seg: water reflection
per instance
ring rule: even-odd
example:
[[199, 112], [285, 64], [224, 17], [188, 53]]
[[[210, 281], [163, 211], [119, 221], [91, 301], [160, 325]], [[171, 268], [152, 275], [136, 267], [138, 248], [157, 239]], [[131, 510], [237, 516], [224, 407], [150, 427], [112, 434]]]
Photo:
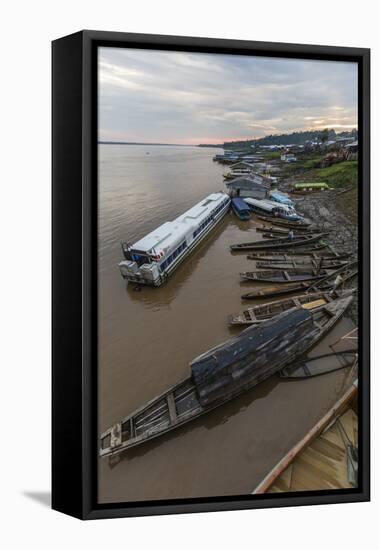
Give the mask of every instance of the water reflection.
[[275, 376], [243, 394], [239, 397], [219, 407], [176, 429], [128, 450], [109, 458], [109, 465], [111, 469], [115, 468], [122, 461], [132, 461], [143, 456], [165, 444], [172, 438], [188, 438], [192, 431], [200, 429], [213, 430], [218, 426], [230, 422], [235, 415], [243, 413], [258, 400], [263, 399], [268, 396], [280, 381], [279, 376]]

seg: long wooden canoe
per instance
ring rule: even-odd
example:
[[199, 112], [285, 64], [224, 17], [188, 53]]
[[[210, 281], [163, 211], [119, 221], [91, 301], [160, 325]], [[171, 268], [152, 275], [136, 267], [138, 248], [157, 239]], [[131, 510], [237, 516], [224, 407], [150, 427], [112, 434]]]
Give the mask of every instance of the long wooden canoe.
[[254, 490], [252, 494], [276, 493], [283, 492], [287, 493], [308, 490], [325, 490], [349, 488], [356, 487], [358, 478], [358, 423], [356, 401], [358, 390], [358, 382], [357, 378], [342, 396], [320, 420], [316, 423], [300, 441], [287, 452], [283, 457], [269, 472]]
[[260, 269], [283, 269], [294, 268], [292, 269], [301, 268], [311, 268], [315, 269], [319, 268], [328, 269], [336, 269], [345, 266], [349, 262], [334, 258], [330, 259], [323, 258], [316, 260], [311, 258], [309, 259], [289, 259], [281, 262], [268, 260], [264, 261], [256, 261], [256, 267]]
[[271, 240], [251, 242], [236, 244], [230, 246], [231, 250], [249, 250], [272, 249], [288, 248], [299, 247], [303, 247], [316, 242], [323, 238], [326, 235], [323, 233], [313, 235], [309, 235], [294, 236], [292, 239], [288, 238], [276, 238]]
[[272, 217], [261, 215], [256, 214], [256, 217], [263, 221], [277, 225], [294, 229], [303, 227], [307, 227], [311, 225], [311, 223], [304, 220], [294, 221], [286, 220], [282, 218]]
[[248, 325], [259, 324], [277, 315], [294, 307], [305, 307], [311, 309], [324, 305], [336, 299], [354, 294], [352, 290], [342, 291], [343, 292], [336, 291], [332, 293], [327, 291], [307, 293], [296, 297], [286, 298], [254, 306], [229, 316], [228, 321], [230, 325], [240, 325], [244, 326]]
[[[268, 226], [262, 225], [264, 226], [259, 226], [255, 228], [257, 232], [266, 233], [272, 233], [284, 236], [288, 234], [290, 228], [286, 228], [273, 226]], [[311, 231], [318, 232], [322, 232], [322, 229], [316, 227], [306, 226], [304, 227], [300, 227], [293, 230], [295, 235], [300, 234], [306, 234]]]
[[294, 282], [315, 281], [327, 277], [329, 273], [323, 269], [306, 268], [298, 269], [284, 269], [282, 270], [278, 269], [266, 271], [258, 271], [244, 272], [240, 273], [241, 279], [257, 282], [286, 284]]
[[341, 274], [343, 280], [343, 284], [349, 281], [358, 274], [357, 262], [352, 262], [352, 263], [337, 270], [332, 274], [316, 282], [300, 282], [286, 285], [280, 284], [262, 289], [258, 289], [242, 295], [241, 298], [248, 300], [264, 299], [270, 297], [275, 297], [290, 294], [302, 294], [309, 291], [329, 291], [333, 286], [333, 280], [337, 274]]
[[269, 252], [256, 253], [247, 255], [247, 259], [257, 261], [263, 261], [273, 263], [287, 262], [291, 261], [301, 259], [305, 256], [308, 261], [314, 260], [318, 261], [322, 259], [329, 260], [334, 259], [343, 260], [348, 258], [353, 254], [346, 252], [340, 252], [342, 253], [335, 252], [307, 251], [303, 252], [296, 249], [295, 251]]
[[258, 326], [249, 327], [237, 336], [199, 356], [191, 362], [191, 376], [167, 390], [115, 424], [100, 435], [100, 444], [99, 453], [101, 457], [114, 455], [171, 431], [229, 401], [277, 372], [312, 348], [334, 325], [342, 315], [351, 302], [351, 296], [334, 301], [312, 311], [301, 308], [293, 308]]
[[[262, 238], [265, 239], [275, 239], [284, 238], [282, 234], [276, 234], [275, 232], [269, 233], [270, 232], [264, 233], [262, 233]], [[308, 231], [305, 235], [305, 233], [294, 232], [294, 236], [296, 237], [307, 236], [312, 236], [316, 235], [320, 233], [319, 231]], [[331, 232], [325, 232], [324, 231], [323, 236], [327, 236]], [[288, 230], [284, 235], [287, 237], [288, 235]]]
[[324, 354], [310, 358], [306, 358], [295, 362], [281, 370], [279, 375], [283, 378], [292, 379], [299, 379], [312, 377], [336, 371], [347, 367], [351, 368], [355, 366], [357, 362], [357, 349], [348, 349], [343, 351], [333, 352]]

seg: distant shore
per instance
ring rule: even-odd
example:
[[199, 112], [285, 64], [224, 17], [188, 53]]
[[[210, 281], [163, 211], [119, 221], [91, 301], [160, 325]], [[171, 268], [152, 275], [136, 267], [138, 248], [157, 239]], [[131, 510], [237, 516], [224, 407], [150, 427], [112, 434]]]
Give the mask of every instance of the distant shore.
[[204, 147], [219, 148], [223, 148], [223, 145], [217, 144], [193, 144], [195, 145], [187, 144], [163, 143], [152, 143], [136, 142], [114, 141], [109, 141], [99, 140], [97, 144], [120, 145], [127, 145], [150, 146], [164, 146], [187, 147]]

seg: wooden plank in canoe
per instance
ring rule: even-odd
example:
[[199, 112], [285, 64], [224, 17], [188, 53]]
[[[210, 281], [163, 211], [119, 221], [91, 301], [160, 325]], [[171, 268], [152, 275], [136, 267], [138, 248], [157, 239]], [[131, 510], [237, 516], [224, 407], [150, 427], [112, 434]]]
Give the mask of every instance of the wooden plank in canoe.
[[177, 413], [173, 393], [169, 393], [167, 396], [167, 401], [169, 413], [170, 418], [171, 422], [175, 422], [177, 419]]
[[319, 299], [302, 305], [303, 308], [308, 309], [313, 309], [315, 308], [326, 304], [326, 300], [324, 299]]

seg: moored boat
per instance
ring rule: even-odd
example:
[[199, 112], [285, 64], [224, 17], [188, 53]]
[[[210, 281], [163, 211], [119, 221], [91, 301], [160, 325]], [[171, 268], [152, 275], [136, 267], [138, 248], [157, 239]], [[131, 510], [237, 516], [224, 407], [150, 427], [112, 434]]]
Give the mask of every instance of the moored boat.
[[[266, 233], [276, 234], [284, 236], [288, 235], [290, 228], [278, 227], [272, 226], [268, 226], [262, 225], [264, 226], [259, 226], [255, 228], [257, 232]], [[293, 230], [294, 235], [308, 233], [309, 231], [322, 232], [320, 228], [315, 227], [312, 229], [310, 225], [305, 227], [300, 227]]]
[[[272, 233], [268, 232], [263, 232], [262, 237], [264, 239], [278, 239], [284, 237], [289, 237], [289, 231], [287, 231], [283, 234], [279, 234], [275, 232]], [[289, 230], [293, 232], [292, 233], [293, 237], [300, 237], [304, 235], [305, 234], [297, 231]], [[320, 233], [320, 231], [307, 231], [306, 235], [309, 236], [315, 235]], [[329, 235], [330, 232], [323, 232], [324, 237], [325, 236]]]
[[351, 295], [353, 291], [349, 290], [340, 292], [339, 291], [331, 292], [326, 291], [322, 292], [316, 292], [308, 293], [295, 297], [286, 298], [251, 307], [237, 313], [230, 315], [228, 319], [230, 325], [250, 325], [259, 324], [277, 315], [294, 307], [304, 307], [308, 309], [312, 309], [319, 307], [339, 298]]
[[306, 246], [310, 244], [315, 243], [324, 237], [325, 234], [320, 233], [313, 235], [307, 235], [295, 236], [292, 238], [280, 238], [264, 241], [251, 242], [235, 244], [230, 246], [231, 251], [249, 250], [274, 249], [300, 247]]
[[239, 335], [195, 358], [191, 363], [191, 376], [169, 389], [102, 433], [100, 437], [100, 457], [113, 455], [157, 437], [182, 425], [197, 417], [210, 411], [243, 393], [277, 372], [313, 347], [341, 317], [351, 301], [351, 297], [345, 297], [313, 310], [307, 310], [303, 308], [293, 308], [258, 326], [248, 327]]
[[297, 249], [292, 251], [272, 252], [260, 252], [247, 255], [247, 259], [257, 261], [267, 261], [273, 264], [277, 263], [290, 261], [296, 259], [301, 259], [305, 257], [309, 260], [319, 260], [323, 259], [327, 260], [336, 259], [340, 260], [349, 258], [352, 254], [348, 252], [338, 252], [334, 251], [328, 252], [323, 250], [328, 246], [326, 245], [318, 249], [314, 250], [314, 248], [304, 249]]
[[280, 377], [288, 379], [299, 379], [317, 376], [345, 368], [352, 368], [356, 365], [358, 357], [356, 348], [342, 351], [328, 353], [313, 357], [299, 360], [290, 365], [289, 365], [280, 371]]
[[264, 260], [256, 261], [256, 267], [262, 269], [262, 268], [267, 269], [307, 268], [311, 268], [336, 269], [342, 267], [348, 263], [346, 260], [343, 260], [334, 258], [326, 259], [328, 258], [315, 259], [309, 258], [311, 259], [289, 259], [281, 262], [275, 261]]
[[311, 223], [304, 219], [299, 220], [297, 221], [293, 221], [287, 220], [283, 218], [274, 217], [257, 214], [257, 218], [263, 221], [277, 225], [285, 227], [287, 227], [295, 229], [301, 227], [307, 227], [312, 224]]
[[231, 206], [234, 212], [240, 220], [245, 221], [249, 220], [251, 218], [250, 211], [249, 207], [248, 206], [243, 199], [237, 197], [231, 199]]
[[323, 269], [306, 268], [302, 269], [286, 269], [280, 270], [280, 269], [265, 271], [258, 271], [244, 272], [240, 273], [241, 279], [257, 282], [280, 283], [286, 283], [318, 280], [328, 276], [328, 272]]
[[119, 267], [122, 277], [128, 281], [135, 283], [156, 286], [162, 285], [181, 263], [200, 243], [206, 236], [220, 221], [228, 211], [230, 203], [230, 198], [226, 193], [221, 192], [211, 194], [180, 216], [171, 222], [166, 222], [143, 238], [133, 244], [122, 243], [122, 248], [125, 260], [119, 263]]
[[280, 284], [262, 289], [257, 289], [248, 293], [243, 294], [240, 298], [248, 300], [264, 299], [270, 297], [275, 297], [289, 294], [302, 293], [300, 294], [310, 291], [327, 291], [331, 289], [335, 286], [333, 282], [337, 274], [340, 274], [342, 278], [342, 283], [340, 283], [339, 288], [344, 287], [344, 284], [354, 278], [358, 274], [357, 262], [353, 262], [350, 264], [338, 269], [324, 278], [317, 281], [299, 282], [286, 285]]
[[266, 216], [271, 216], [274, 218], [278, 218], [283, 219], [292, 223], [297, 223], [303, 221], [304, 218], [296, 212], [296, 210], [291, 206], [266, 199], [256, 199], [251, 197], [247, 197], [244, 199], [249, 206], [252, 211], [259, 216], [261, 215]]

